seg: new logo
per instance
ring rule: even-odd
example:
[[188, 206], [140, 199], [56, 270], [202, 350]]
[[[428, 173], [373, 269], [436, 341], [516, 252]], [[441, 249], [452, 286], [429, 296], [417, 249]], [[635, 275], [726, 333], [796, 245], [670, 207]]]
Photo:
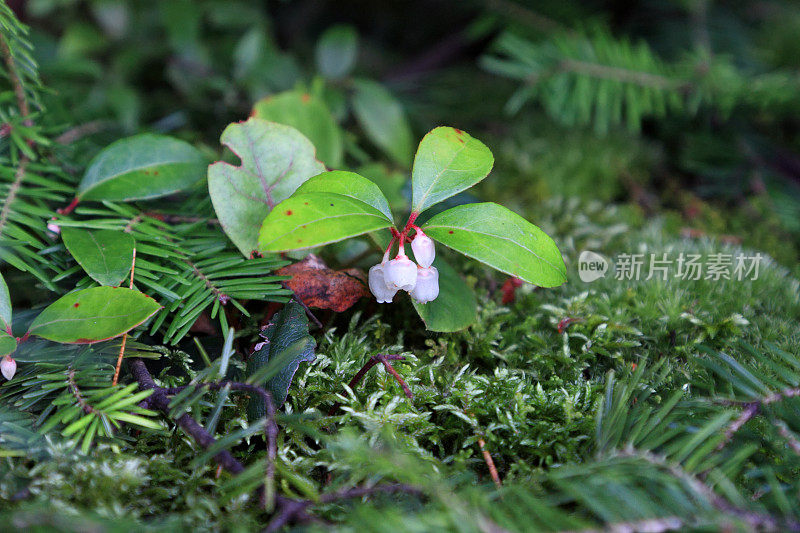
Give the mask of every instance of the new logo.
[[608, 260], [602, 255], [591, 251], [586, 250], [581, 252], [578, 261], [578, 271], [580, 279], [584, 282], [592, 282], [602, 277], [607, 273], [609, 266]]

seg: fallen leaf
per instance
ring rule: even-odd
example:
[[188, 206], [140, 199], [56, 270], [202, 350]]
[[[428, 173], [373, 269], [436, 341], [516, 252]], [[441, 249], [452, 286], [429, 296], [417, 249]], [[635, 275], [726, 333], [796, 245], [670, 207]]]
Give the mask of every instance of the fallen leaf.
[[370, 295], [366, 282], [366, 277], [363, 271], [356, 268], [337, 271], [330, 269], [317, 255], [310, 254], [303, 260], [276, 271], [276, 275], [291, 275], [293, 278], [283, 283], [308, 307], [330, 309], [336, 312], [342, 312], [353, 306], [359, 299]]

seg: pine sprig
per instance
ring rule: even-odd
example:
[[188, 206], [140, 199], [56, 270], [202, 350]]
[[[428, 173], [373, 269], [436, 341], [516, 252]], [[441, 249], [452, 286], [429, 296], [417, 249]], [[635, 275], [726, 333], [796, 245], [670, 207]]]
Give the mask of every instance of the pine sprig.
[[507, 105], [508, 111], [515, 112], [530, 99], [538, 99], [550, 115], [567, 125], [593, 124], [598, 131], [604, 133], [611, 127], [622, 124], [637, 131], [644, 116], [664, 116], [669, 110], [683, 108], [682, 93], [686, 88], [686, 81], [680, 78], [675, 70], [655, 56], [644, 42], [634, 44], [625, 39], [616, 39], [606, 31], [598, 29], [586, 34], [560, 33], [541, 43], [530, 42], [511, 33], [503, 34], [494, 45], [498, 55], [484, 57], [482, 62], [485, 68], [495, 73], [522, 80], [525, 84], [512, 96]]
[[727, 115], [737, 106], [786, 112], [797, 107], [796, 95], [800, 85], [800, 78], [793, 72], [759, 72], [741, 69], [727, 55], [710, 55], [706, 49], [687, 50], [682, 60], [670, 64], [657, 56], [646, 42], [640, 41], [635, 44], [625, 37], [615, 37], [606, 28], [596, 27], [588, 31], [574, 32], [557, 31], [540, 41], [530, 41], [509, 32], [500, 36], [494, 44], [494, 53], [482, 58], [482, 65], [491, 72], [522, 81], [522, 85], [507, 102], [507, 111], [514, 113], [531, 100], [538, 101], [551, 117], [568, 126], [592, 125], [598, 133], [606, 133], [610, 128], [623, 125], [632, 131], [638, 131], [644, 118], [663, 118], [669, 116], [691, 116], [704, 106], [716, 109]]

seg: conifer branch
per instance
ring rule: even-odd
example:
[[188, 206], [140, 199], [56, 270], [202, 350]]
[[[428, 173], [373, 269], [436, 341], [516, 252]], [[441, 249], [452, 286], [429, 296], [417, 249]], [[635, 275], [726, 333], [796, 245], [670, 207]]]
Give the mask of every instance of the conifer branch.
[[23, 155], [20, 160], [17, 170], [15, 173], [13, 182], [10, 186], [7, 194], [3, 201], [2, 209], [0, 209], [0, 235], [2, 235], [9, 218], [11, 211], [11, 206], [15, 200], [21, 188], [25, 177], [26, 171], [29, 161], [28, 157]]
[[76, 399], [84, 413], [89, 414], [94, 413], [96, 410], [90, 405], [86, 401], [83, 397], [79, 389], [75, 380], [75, 369], [70, 368], [67, 374], [68, 383], [70, 390], [72, 394]]
[[8, 70], [8, 74], [14, 91], [20, 113], [24, 120], [24, 124], [28, 126], [32, 124], [31, 120], [28, 118], [30, 113], [27, 99], [24, 87], [18, 73], [13, 55], [10, 49], [5, 36], [0, 31], [0, 52]]

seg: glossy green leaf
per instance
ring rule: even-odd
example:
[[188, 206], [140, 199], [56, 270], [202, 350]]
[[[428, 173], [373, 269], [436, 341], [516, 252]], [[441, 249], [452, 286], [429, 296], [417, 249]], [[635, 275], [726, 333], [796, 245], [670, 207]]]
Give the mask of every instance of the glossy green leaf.
[[4, 356], [13, 352], [16, 350], [17, 344], [16, 338], [5, 331], [0, 331], [0, 357]]
[[437, 127], [426, 135], [420, 143], [414, 161], [412, 176], [412, 211], [419, 212], [474, 185], [486, 177], [493, 167], [494, 159], [490, 150], [481, 142], [460, 130], [449, 127]]
[[259, 118], [293, 127], [309, 139], [316, 148], [317, 157], [329, 167], [336, 168], [341, 165], [343, 153], [343, 138], [341, 130], [335, 121], [326, 104], [319, 98], [305, 92], [297, 91], [288, 91], [262, 99], [254, 105], [253, 116]]
[[302, 249], [330, 243], [379, 229], [388, 227], [392, 225], [385, 215], [372, 206], [348, 196], [331, 193], [308, 193], [293, 196], [277, 206], [264, 220], [259, 238], [259, 251], [272, 252]]
[[431, 218], [422, 228], [427, 235], [451, 248], [497, 269], [536, 285], [544, 287], [552, 287], [560, 285], [566, 281], [566, 270], [561, 254], [552, 239], [537, 227], [510, 210], [495, 203], [477, 203], [454, 207]]
[[92, 343], [116, 337], [132, 329], [147, 320], [161, 308], [156, 301], [140, 292], [131, 289], [112, 287], [94, 287], [66, 294], [43, 310], [31, 324], [29, 333], [52, 341], [64, 343]]
[[324, 171], [324, 165], [315, 158], [313, 144], [295, 128], [251, 117], [247, 122], [230, 124], [222, 134], [221, 142], [241, 158], [241, 166], [236, 166], [223, 162], [212, 163], [208, 171], [208, 183], [210, 196], [223, 230], [244, 255], [249, 257], [253, 251], [258, 249], [259, 228], [274, 206], [291, 195], [307, 179]]
[[475, 293], [465, 282], [457, 271], [439, 257], [433, 262], [439, 273], [439, 281], [440, 291], [438, 297], [434, 300], [425, 304], [421, 304], [412, 300], [415, 309], [425, 324], [428, 330], [438, 332], [452, 332], [462, 330], [476, 321], [477, 317], [477, 303]]
[[407, 211], [409, 206], [409, 195], [405, 194], [406, 188], [408, 184], [408, 178], [405, 173], [395, 169], [391, 169], [386, 165], [382, 163], [368, 163], [357, 168], [356, 171], [377, 185], [389, 202], [389, 204], [399, 211]]
[[0, 276], [0, 330], [10, 330], [12, 323], [12, 309], [10, 295], [7, 285], [1, 274]]
[[352, 103], [356, 118], [370, 140], [387, 154], [394, 162], [403, 167], [407, 168], [413, 152], [413, 136], [402, 106], [388, 90], [376, 82], [365, 80], [358, 80], [354, 82], [355, 91]]
[[329, 78], [336, 79], [346, 76], [351, 70], [356, 62], [358, 46], [358, 36], [356, 31], [352, 26], [340, 25], [331, 27], [324, 32], [317, 44], [315, 53], [316, 63], [321, 74]]
[[380, 188], [373, 182], [356, 173], [347, 171], [330, 171], [311, 178], [300, 186], [296, 191], [296, 195], [313, 192], [326, 193], [333, 193], [345, 195], [370, 205], [385, 215], [388, 220], [392, 222], [392, 214], [387, 200]]
[[[301, 362], [312, 362], [316, 359], [314, 351], [316, 344], [308, 330], [308, 320], [304, 308], [299, 303], [292, 301], [273, 317], [265, 330], [260, 333], [264, 340], [248, 360], [246, 375], [252, 375], [273, 361], [278, 361], [281, 367], [268, 379], [259, 385], [264, 386], [272, 395], [277, 407], [284, 403], [293, 378]], [[256, 420], [266, 415], [263, 403], [260, 398], [251, 400], [248, 406], [248, 417], [252, 420]], [[288, 358], [283, 357], [295, 343], [299, 343], [305, 339], [304, 348], [299, 351], [293, 350]]]
[[134, 245], [134, 238], [129, 234], [121, 231], [111, 230], [87, 230], [68, 227], [64, 227], [61, 232], [62, 238], [66, 247], [78, 263], [90, 277], [102, 285], [111, 286], [119, 285], [131, 269]]
[[201, 152], [186, 142], [163, 135], [141, 134], [114, 142], [99, 153], [90, 163], [79, 185], [77, 196], [83, 200], [99, 200], [122, 201], [148, 199], [164, 196], [181, 190], [202, 179], [204, 175], [207, 161]]

